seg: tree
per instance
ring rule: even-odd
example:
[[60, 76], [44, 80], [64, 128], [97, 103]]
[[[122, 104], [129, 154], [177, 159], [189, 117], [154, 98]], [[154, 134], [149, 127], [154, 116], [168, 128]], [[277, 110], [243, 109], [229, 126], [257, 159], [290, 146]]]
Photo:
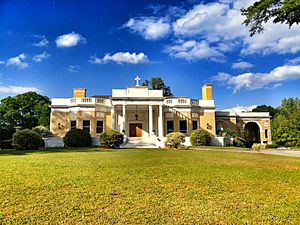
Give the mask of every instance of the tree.
[[252, 5], [247, 8], [241, 8], [242, 15], [247, 16], [243, 23], [248, 27], [250, 32], [250, 37], [257, 33], [261, 33], [264, 29], [262, 24], [265, 23], [272, 19], [273, 19], [273, 23], [285, 23], [290, 27], [294, 24], [298, 24], [300, 21], [300, 0], [259, 0]]
[[277, 108], [277, 114], [271, 122], [272, 128], [272, 138], [275, 144], [282, 146], [300, 146], [300, 100], [297, 98], [290, 98], [288, 99], [283, 99], [281, 106]]
[[31, 129], [36, 126], [41, 125], [49, 128], [50, 118], [50, 109], [49, 107], [50, 101], [48, 97], [40, 95], [35, 92], [28, 92], [26, 93], [17, 95], [13, 97], [7, 97], [1, 100], [0, 109], [0, 127], [5, 127], [25, 129], [26, 128]]
[[266, 105], [260, 105], [258, 106], [251, 111], [254, 112], [269, 112], [271, 117], [274, 118], [275, 118], [277, 111], [277, 109], [269, 105], [268, 106]]
[[145, 80], [142, 84], [143, 86], [147, 86], [151, 89], [156, 90], [163, 90], [163, 95], [166, 96], [173, 96], [172, 91], [171, 93], [171, 89], [168, 85], [167, 87], [166, 85], [162, 79], [163, 78], [157, 77], [152, 77], [151, 80]]

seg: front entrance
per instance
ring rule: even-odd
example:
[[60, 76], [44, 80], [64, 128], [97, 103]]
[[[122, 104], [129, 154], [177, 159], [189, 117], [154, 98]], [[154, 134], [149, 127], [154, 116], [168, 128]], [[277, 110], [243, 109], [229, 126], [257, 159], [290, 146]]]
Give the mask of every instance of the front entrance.
[[130, 130], [129, 136], [132, 137], [142, 137], [142, 124], [140, 123], [132, 123], [134, 124], [129, 124], [129, 132]]

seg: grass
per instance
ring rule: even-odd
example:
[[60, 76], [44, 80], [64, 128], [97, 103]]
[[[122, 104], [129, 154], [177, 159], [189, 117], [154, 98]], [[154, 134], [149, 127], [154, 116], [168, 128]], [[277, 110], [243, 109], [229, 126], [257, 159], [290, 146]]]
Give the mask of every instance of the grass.
[[300, 224], [300, 159], [292, 157], [219, 151], [177, 150], [132, 149], [126, 150], [103, 150], [95, 148], [86, 149], [50, 149], [38, 152], [30, 151], [19, 152], [11, 151], [3, 151], [0, 155], [0, 224], [55, 224], [59, 223], [74, 224], [226, 224]]

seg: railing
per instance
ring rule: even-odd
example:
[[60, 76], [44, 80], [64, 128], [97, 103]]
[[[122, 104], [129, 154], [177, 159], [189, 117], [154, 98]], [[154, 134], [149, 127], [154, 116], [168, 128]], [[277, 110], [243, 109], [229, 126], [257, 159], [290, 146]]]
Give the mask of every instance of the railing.
[[109, 104], [108, 100], [107, 99], [95, 98], [56, 98], [52, 99], [52, 105], [73, 105], [71, 106], [78, 105], [94, 105], [98, 104], [102, 105], [105, 104]]

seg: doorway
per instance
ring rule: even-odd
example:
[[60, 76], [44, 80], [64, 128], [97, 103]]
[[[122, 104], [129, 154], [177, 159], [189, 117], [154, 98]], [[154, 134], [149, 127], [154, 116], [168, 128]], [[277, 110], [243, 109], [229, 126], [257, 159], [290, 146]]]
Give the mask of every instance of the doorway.
[[133, 124], [129, 124], [129, 132], [130, 130], [129, 136], [132, 137], [142, 137], [142, 124], [140, 123], [131, 123]]

